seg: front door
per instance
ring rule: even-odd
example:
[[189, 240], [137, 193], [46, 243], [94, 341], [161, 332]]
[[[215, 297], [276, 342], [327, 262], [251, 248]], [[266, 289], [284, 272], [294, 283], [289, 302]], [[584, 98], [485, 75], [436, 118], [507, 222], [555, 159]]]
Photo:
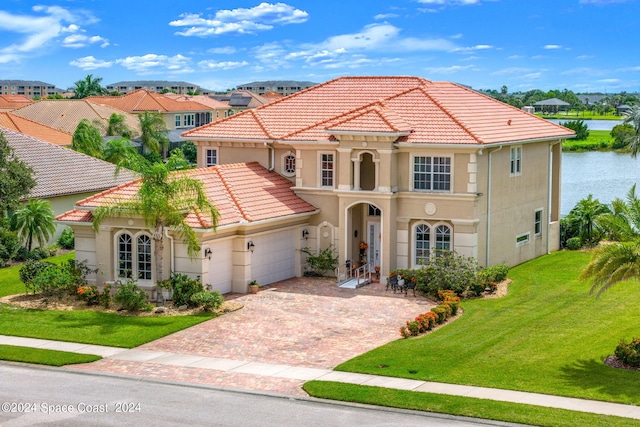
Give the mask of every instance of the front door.
[[381, 235], [380, 230], [380, 222], [376, 221], [368, 221], [367, 226], [367, 238], [368, 248], [367, 261], [371, 268], [376, 266], [380, 266]]

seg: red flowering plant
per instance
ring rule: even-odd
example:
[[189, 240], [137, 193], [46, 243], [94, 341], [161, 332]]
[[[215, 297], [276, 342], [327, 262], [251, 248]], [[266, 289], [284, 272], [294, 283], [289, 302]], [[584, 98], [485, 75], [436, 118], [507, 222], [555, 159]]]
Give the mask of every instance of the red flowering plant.
[[86, 301], [88, 305], [97, 305], [100, 301], [100, 293], [96, 286], [83, 285], [77, 288], [77, 295], [80, 300]]
[[368, 248], [368, 244], [366, 242], [362, 241], [361, 243], [360, 241], [359, 248], [361, 250], [366, 250]]

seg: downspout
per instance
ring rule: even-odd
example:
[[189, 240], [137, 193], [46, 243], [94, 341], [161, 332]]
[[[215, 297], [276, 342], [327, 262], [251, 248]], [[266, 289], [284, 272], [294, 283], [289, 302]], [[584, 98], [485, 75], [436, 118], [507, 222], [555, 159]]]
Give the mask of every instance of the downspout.
[[554, 162], [553, 153], [553, 147], [558, 143], [549, 145], [549, 154], [548, 159], [549, 165], [548, 184], [547, 217], [547, 225], [546, 248], [546, 253], [549, 254], [550, 252], [550, 242], [551, 222], [552, 214], [551, 210], [552, 202], [552, 194], [553, 172], [553, 160]]
[[489, 266], [490, 256], [490, 246], [491, 224], [491, 207], [492, 185], [492, 153], [502, 150], [503, 146], [499, 146], [496, 150], [489, 150], [488, 161], [487, 193], [487, 216], [486, 239], [485, 243], [486, 245], [486, 258], [485, 263], [487, 268]]
[[174, 238], [168, 234], [168, 229], [165, 228], [165, 237], [167, 237], [170, 241], [170, 273], [173, 273], [175, 269], [174, 252]]
[[269, 171], [273, 171], [275, 168], [275, 150], [273, 146], [269, 143], [264, 141], [264, 145], [270, 150], [270, 160], [269, 158], [270, 165], [268, 168]]

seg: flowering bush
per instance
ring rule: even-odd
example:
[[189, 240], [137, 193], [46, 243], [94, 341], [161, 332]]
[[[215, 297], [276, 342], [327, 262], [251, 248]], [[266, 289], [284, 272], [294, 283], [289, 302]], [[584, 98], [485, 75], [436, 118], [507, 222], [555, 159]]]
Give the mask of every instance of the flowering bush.
[[615, 351], [615, 355], [619, 360], [628, 365], [635, 367], [640, 367], [640, 338], [634, 338], [630, 343], [626, 343], [623, 341], [620, 342]]
[[87, 305], [97, 305], [100, 301], [100, 293], [96, 286], [92, 286], [84, 285], [86, 286], [81, 286], [77, 288], [77, 292], [76, 293], [79, 299], [83, 300], [83, 301], [87, 302]]
[[366, 242], [362, 241], [361, 241], [359, 245], [359, 249], [362, 250], [366, 250], [368, 248], [368, 244]]
[[414, 321], [407, 321], [405, 326], [402, 326], [399, 331], [403, 338], [407, 338], [411, 336], [417, 336], [430, 330], [438, 323], [438, 316], [433, 312], [427, 312], [417, 316]]

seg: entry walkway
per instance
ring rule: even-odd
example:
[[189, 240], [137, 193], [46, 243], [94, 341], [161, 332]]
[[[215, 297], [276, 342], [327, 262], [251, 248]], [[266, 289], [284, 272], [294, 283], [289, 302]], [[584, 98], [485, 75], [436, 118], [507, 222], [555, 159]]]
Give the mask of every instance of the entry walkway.
[[[598, 414], [640, 419], [640, 406], [636, 406], [516, 391], [441, 383], [336, 371], [329, 369], [321, 369], [199, 356], [175, 354], [166, 352], [140, 349], [128, 349], [0, 335], [0, 344], [12, 345], [99, 355], [105, 358], [107, 362], [126, 362], [166, 367], [190, 368], [199, 371], [201, 376], [214, 371], [230, 374], [242, 374], [254, 377], [261, 381], [272, 379], [292, 380], [301, 382], [313, 380], [331, 381], [420, 392], [425, 392], [485, 399], [586, 412]], [[94, 363], [67, 367], [76, 370], [93, 371], [101, 369], [93, 369]]]

